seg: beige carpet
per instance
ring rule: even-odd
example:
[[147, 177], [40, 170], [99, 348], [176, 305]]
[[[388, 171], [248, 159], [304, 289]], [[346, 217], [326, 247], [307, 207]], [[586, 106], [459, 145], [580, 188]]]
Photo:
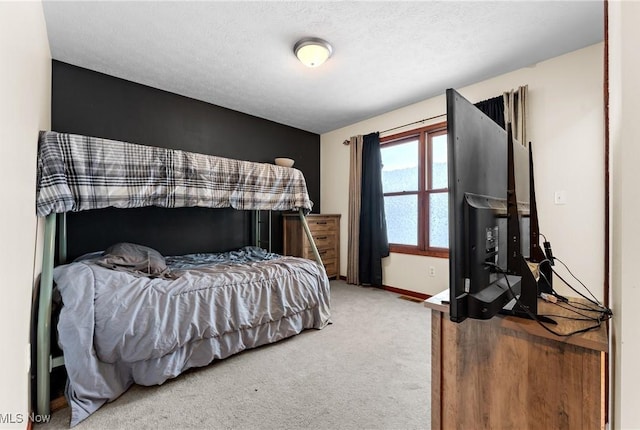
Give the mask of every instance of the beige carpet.
[[[430, 312], [420, 303], [400, 299], [397, 294], [376, 289], [351, 286], [342, 281], [332, 281], [332, 324], [320, 331], [311, 330], [275, 344], [248, 351], [185, 374], [160, 386], [148, 387], [135, 386], [118, 399], [102, 408], [75, 428], [80, 429], [180, 429], [187, 428], [210, 429], [429, 429], [430, 422]], [[50, 424], [35, 426], [39, 430], [68, 428], [69, 412], [68, 407], [53, 414]]]

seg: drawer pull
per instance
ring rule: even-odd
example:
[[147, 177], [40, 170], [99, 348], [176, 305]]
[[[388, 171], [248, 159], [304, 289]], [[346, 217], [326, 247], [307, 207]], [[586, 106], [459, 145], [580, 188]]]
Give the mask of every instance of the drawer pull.
[[328, 223], [325, 221], [317, 221], [316, 224], [322, 225], [326, 225]]
[[327, 251], [325, 250], [321, 251], [319, 251], [319, 255], [323, 255], [327, 253]]
[[326, 240], [327, 238], [327, 236], [320, 236], [315, 238], [318, 240]]

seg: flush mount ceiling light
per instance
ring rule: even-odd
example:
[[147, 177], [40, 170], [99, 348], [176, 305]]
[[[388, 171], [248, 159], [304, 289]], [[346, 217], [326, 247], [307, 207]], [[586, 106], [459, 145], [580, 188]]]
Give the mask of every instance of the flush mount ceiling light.
[[294, 45], [294, 52], [296, 56], [302, 63], [308, 67], [316, 67], [322, 64], [331, 56], [333, 49], [331, 45], [325, 40], [317, 38], [303, 38]]

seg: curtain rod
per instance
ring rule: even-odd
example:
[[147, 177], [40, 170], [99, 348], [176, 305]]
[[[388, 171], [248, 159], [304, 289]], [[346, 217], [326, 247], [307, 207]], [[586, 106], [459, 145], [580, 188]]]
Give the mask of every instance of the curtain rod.
[[431, 120], [446, 116], [446, 112], [445, 114], [442, 114], [423, 119], [413, 122], [402, 125], [385, 130], [380, 132], [381, 134], [389, 132], [398, 129], [403, 128], [410, 125], [414, 125], [419, 123], [423, 123]]
[[[402, 125], [385, 130], [380, 132], [380, 134], [382, 134], [395, 130], [420, 123], [421, 123], [446, 116], [446, 112], [445, 114], [442, 114], [423, 119], [413, 122]], [[349, 141], [348, 139], [343, 141], [344, 146], [345, 145], [349, 145], [350, 143], [350, 139]]]

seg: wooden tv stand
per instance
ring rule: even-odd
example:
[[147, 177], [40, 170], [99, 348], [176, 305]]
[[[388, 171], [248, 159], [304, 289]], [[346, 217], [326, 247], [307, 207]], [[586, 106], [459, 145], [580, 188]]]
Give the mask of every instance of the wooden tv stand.
[[[568, 337], [558, 337], [542, 329], [535, 321], [508, 316], [498, 316], [488, 320], [466, 320], [458, 324], [449, 320], [448, 290], [425, 301], [425, 306], [432, 310], [431, 354], [432, 358], [431, 421], [433, 429], [603, 429], [605, 425], [605, 366], [608, 341], [605, 323], [597, 330]], [[569, 332], [593, 323], [571, 321], [560, 318], [552, 318], [559, 323], [554, 329], [559, 332]], [[562, 309], [539, 299], [539, 314], [559, 314]]]

